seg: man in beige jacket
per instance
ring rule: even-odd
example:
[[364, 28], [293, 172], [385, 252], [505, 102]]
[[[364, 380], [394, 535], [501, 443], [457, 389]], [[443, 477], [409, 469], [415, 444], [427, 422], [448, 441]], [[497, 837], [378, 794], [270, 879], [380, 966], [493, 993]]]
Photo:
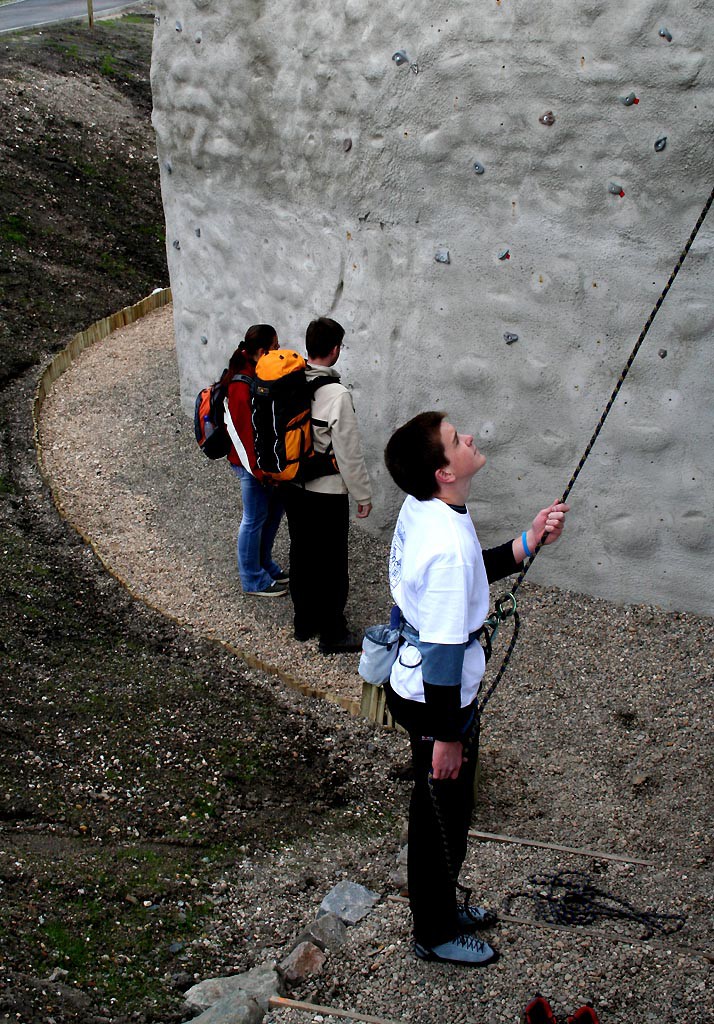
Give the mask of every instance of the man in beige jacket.
[[320, 317], [309, 324], [305, 335], [308, 358], [307, 380], [321, 383], [315, 390], [312, 405], [312, 422], [315, 451], [333, 453], [338, 469], [336, 474], [319, 477], [302, 484], [288, 484], [282, 490], [290, 537], [290, 592], [294, 608], [294, 636], [300, 642], [319, 635], [319, 649], [324, 655], [361, 650], [361, 638], [349, 632], [344, 612], [349, 588], [348, 563], [349, 496], [357, 503], [357, 518], [366, 518], [371, 510], [371, 486], [363, 456], [355, 412], [351, 396], [334, 367], [339, 357], [344, 333], [342, 326], [330, 318]]

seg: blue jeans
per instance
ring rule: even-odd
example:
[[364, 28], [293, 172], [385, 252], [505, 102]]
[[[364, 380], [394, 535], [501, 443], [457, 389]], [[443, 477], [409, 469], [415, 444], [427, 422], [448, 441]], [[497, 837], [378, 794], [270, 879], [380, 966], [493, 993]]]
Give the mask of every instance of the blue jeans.
[[283, 511], [278, 489], [261, 483], [243, 467], [230, 464], [233, 470], [240, 480], [242, 496], [243, 512], [237, 539], [237, 557], [240, 580], [244, 591], [251, 592], [266, 590], [282, 570], [272, 559], [272, 548]]

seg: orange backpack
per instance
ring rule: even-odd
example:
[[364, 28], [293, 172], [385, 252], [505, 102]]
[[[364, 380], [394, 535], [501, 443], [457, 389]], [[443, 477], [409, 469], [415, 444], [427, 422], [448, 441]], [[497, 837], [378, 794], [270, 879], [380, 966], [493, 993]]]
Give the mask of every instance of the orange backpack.
[[270, 479], [277, 482], [303, 482], [339, 472], [334, 456], [330, 450], [324, 454], [314, 452], [311, 419], [311, 403], [317, 389], [322, 385], [335, 382], [335, 377], [320, 377], [308, 383], [306, 376], [306, 362], [300, 354], [290, 349], [270, 350], [258, 360], [252, 386], [252, 414], [254, 441], [258, 468]]

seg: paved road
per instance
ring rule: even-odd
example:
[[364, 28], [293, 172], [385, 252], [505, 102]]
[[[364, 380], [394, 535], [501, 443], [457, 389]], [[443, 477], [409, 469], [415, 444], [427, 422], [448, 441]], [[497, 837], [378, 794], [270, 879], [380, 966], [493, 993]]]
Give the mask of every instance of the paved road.
[[[19, 2], [0, 5], [0, 33], [67, 20], [87, 18], [87, 0], [19, 0]], [[93, 4], [95, 17], [114, 11], [133, 5], [119, 0], [94, 0]]]

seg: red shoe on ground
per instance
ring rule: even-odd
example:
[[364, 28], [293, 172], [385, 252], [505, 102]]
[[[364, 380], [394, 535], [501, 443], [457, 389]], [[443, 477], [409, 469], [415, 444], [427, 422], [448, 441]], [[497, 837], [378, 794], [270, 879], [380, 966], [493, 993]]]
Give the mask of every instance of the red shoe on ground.
[[[522, 1024], [557, 1024], [556, 1018], [550, 1005], [544, 997], [538, 994], [527, 1005], [522, 1014]], [[577, 1024], [581, 1024], [578, 1020]]]
[[594, 1009], [590, 1004], [586, 1004], [575, 1011], [573, 1015], [567, 1018], [567, 1024], [600, 1024], [599, 1020]]

